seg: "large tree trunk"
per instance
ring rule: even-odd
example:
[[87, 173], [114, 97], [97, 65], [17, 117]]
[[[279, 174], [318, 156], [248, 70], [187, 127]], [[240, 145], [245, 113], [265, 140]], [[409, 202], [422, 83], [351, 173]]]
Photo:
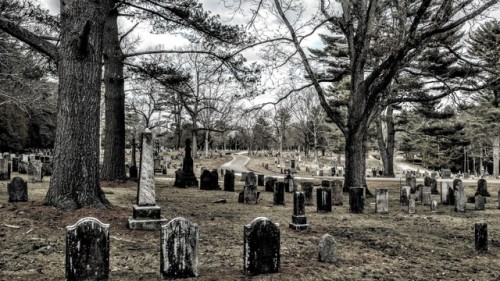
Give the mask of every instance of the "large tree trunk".
[[392, 106], [388, 106], [387, 110], [386, 119], [386, 132], [388, 136], [384, 137], [382, 122], [380, 119], [377, 124], [377, 142], [384, 170], [382, 174], [386, 177], [395, 177], [394, 170], [394, 161], [395, 139], [395, 133], [393, 117], [393, 110]]
[[493, 139], [493, 175], [495, 178], [499, 176], [499, 172], [500, 150], [500, 137], [499, 135], [495, 135]]
[[346, 137], [345, 162], [346, 171], [344, 187], [344, 192], [349, 192], [349, 187], [361, 187], [366, 185], [365, 175], [366, 167], [366, 157], [364, 141], [364, 135], [366, 131], [360, 132], [351, 133], [348, 130]]
[[125, 163], [125, 114], [124, 110], [125, 106], [124, 80], [123, 71], [123, 54], [120, 46], [117, 21], [118, 15], [118, 11], [114, 10], [107, 18], [105, 26], [105, 36], [103, 42], [104, 62], [105, 70], [104, 74], [105, 92], [105, 126], [104, 155], [103, 164], [101, 172], [101, 179], [106, 180], [122, 180], [126, 179]]
[[102, 207], [109, 204], [99, 185], [99, 145], [100, 99], [102, 55], [102, 43], [104, 23], [109, 10], [108, 1], [75, 0], [66, 0], [61, 2], [61, 31], [58, 66], [59, 84], [57, 125], [55, 142], [54, 171], [45, 200], [46, 204], [66, 209], [70, 209], [86, 207]]
[[205, 156], [208, 157], [209, 155], [209, 132], [207, 129], [205, 132]]

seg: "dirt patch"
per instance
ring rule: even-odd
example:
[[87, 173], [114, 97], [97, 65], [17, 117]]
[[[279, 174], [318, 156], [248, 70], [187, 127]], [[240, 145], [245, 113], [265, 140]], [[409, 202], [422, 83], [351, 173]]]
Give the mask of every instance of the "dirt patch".
[[[398, 184], [379, 182], [368, 183], [371, 190], [382, 187], [389, 187], [390, 201], [390, 214], [374, 214], [374, 198], [367, 200], [364, 214], [349, 214], [347, 205], [334, 207], [332, 213], [316, 213], [316, 206], [306, 206], [306, 213], [310, 227], [309, 231], [297, 232], [287, 228], [291, 220], [293, 203], [292, 194], [286, 194], [286, 206], [273, 206], [271, 193], [264, 192], [263, 187], [259, 187], [261, 194], [258, 205], [237, 204], [238, 192], [242, 190], [242, 182], [236, 181], [236, 192], [206, 191], [192, 188], [184, 189], [174, 188], [172, 179], [167, 176], [157, 177], [157, 202], [162, 208], [162, 213], [167, 219], [182, 216], [199, 225], [199, 276], [196, 280], [429, 280], [498, 280], [500, 276], [498, 269], [500, 240], [500, 219], [497, 198], [488, 198], [485, 211], [473, 211], [473, 204], [468, 204], [466, 213], [455, 213], [452, 207], [440, 205], [438, 213], [431, 213], [428, 206], [417, 206], [417, 213], [409, 216], [403, 206], [399, 205]], [[103, 183], [103, 188], [114, 207], [108, 210], [84, 209], [68, 212], [42, 205], [48, 185], [48, 178], [44, 178], [44, 183], [29, 184], [29, 203], [7, 203], [7, 181], [0, 182], [0, 280], [63, 280], [65, 267], [65, 228], [83, 217], [92, 216], [111, 225], [110, 280], [160, 280], [159, 232], [133, 231], [126, 228], [127, 218], [131, 216], [136, 194], [136, 183], [115, 184]], [[281, 238], [281, 266], [280, 273], [249, 278], [243, 274], [243, 226], [258, 216], [265, 216], [280, 224]], [[339, 260], [331, 265], [317, 262], [317, 249], [320, 237], [328, 232], [337, 240]], [[488, 222], [489, 240], [489, 252], [482, 254], [475, 253], [473, 224], [480, 221]], [[497, 194], [498, 187], [491, 184], [488, 188], [491, 194]], [[474, 186], [466, 186], [467, 195], [474, 195]], [[226, 204], [214, 204], [214, 200], [226, 198]], [[344, 202], [349, 201], [345, 194]]]

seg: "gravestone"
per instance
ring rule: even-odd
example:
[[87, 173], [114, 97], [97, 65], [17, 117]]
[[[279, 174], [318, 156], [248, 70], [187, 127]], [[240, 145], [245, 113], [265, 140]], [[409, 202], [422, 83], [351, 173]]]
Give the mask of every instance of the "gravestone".
[[475, 210], [484, 210], [485, 208], [486, 198], [483, 196], [478, 194], [478, 195], [475, 196]]
[[184, 178], [184, 171], [180, 168], [176, 170], [175, 174], [175, 178], [174, 187], [182, 188], [186, 188], [186, 186]]
[[411, 187], [411, 191], [414, 192], [416, 188], [417, 184], [416, 183], [416, 177], [414, 176], [412, 176], [408, 179], [407, 177], [407, 185]]
[[342, 206], [343, 204], [343, 189], [342, 182], [339, 180], [335, 180], [331, 183], [333, 184], [332, 189], [332, 204], [335, 206]]
[[140, 172], [137, 193], [137, 197], [136, 204], [133, 205], [133, 216], [128, 219], [128, 228], [135, 230], [159, 230], [162, 224], [166, 223], [166, 219], [162, 218], [161, 213], [161, 206], [156, 205], [155, 192], [154, 169], [154, 159], [152, 133], [148, 128], [142, 134], [142, 146], [140, 158]]
[[296, 230], [304, 230], [308, 229], [309, 225], [307, 223], [307, 218], [305, 215], [305, 196], [304, 192], [300, 191], [296, 191], [295, 193], [294, 191], [294, 205], [292, 219], [292, 223], [288, 224], [290, 228]]
[[185, 142], [185, 151], [182, 168], [184, 173], [184, 182], [186, 187], [198, 187], [198, 181], [194, 173], [193, 163], [194, 165], [193, 159], [191, 155], [192, 153], [191, 145], [191, 141], [188, 137]]
[[87, 217], [79, 220], [76, 224], [66, 227], [66, 260], [65, 264], [66, 272], [66, 280], [109, 280], [109, 251], [110, 247], [109, 238], [109, 224], [104, 224], [95, 218]]
[[431, 212], [437, 212], [438, 204], [439, 203], [435, 200], [433, 200], [431, 204]]
[[462, 181], [461, 180], [457, 178], [458, 179], [454, 179], [452, 183], [453, 189], [454, 190], [456, 190], [458, 185], [461, 184], [459, 185], [463, 185]]
[[227, 170], [225, 174], [224, 175], [224, 191], [229, 191], [234, 192], [235, 182], [234, 170]]
[[294, 192], [295, 190], [295, 186], [294, 179], [291, 174], [287, 174], [284, 179], [285, 187], [285, 191], [288, 192]]
[[268, 179], [267, 177], [267, 180], [265, 184], [265, 191], [268, 192], [274, 192], [274, 187], [276, 183], [277, 179], [273, 177], [269, 177]]
[[349, 203], [350, 209], [349, 209], [351, 213], [363, 213], [364, 209], [364, 196], [365, 188], [363, 187], [350, 187], [349, 190]]
[[211, 190], [213, 185], [212, 181], [212, 177], [211, 172], [205, 169], [201, 175], [200, 178], [200, 189], [203, 190]]
[[428, 176], [427, 175], [424, 179], [424, 186], [427, 186], [431, 188], [431, 194], [439, 194], [439, 192], [437, 188], [437, 183], [436, 179]]
[[314, 205], [313, 204], [313, 183], [311, 182], [303, 182], [301, 185], [304, 192], [305, 198], [305, 205], [310, 206]]
[[487, 223], [475, 223], [475, 247], [476, 251], [484, 252], [488, 251], [488, 238], [487, 227]]
[[412, 198], [409, 199], [408, 209], [408, 213], [410, 214], [414, 214], [416, 210], [416, 203], [414, 199]]
[[441, 178], [444, 179], [451, 179], [451, 170], [449, 169], [442, 169], [441, 174]]
[[28, 168], [28, 180], [30, 183], [41, 182], [42, 180], [43, 175], [42, 172], [42, 164], [40, 160], [33, 160], [29, 163]]
[[276, 205], [285, 205], [285, 183], [283, 182], [278, 182], [274, 185], [273, 204]]
[[264, 174], [257, 174], [257, 186], [264, 186]]
[[456, 190], [454, 191], [455, 199], [455, 211], [458, 212], [465, 212], [466, 209], [467, 197], [465, 193], [465, 191], [461, 181], [456, 183]]
[[246, 181], [246, 179], [248, 172], [241, 172], [241, 176], [240, 181]]
[[319, 245], [318, 254], [318, 261], [321, 262], [325, 262], [329, 263], [334, 262], [337, 260], [337, 247], [336, 242], [332, 236], [328, 234], [324, 234], [321, 238]]
[[410, 194], [411, 190], [411, 187], [409, 186], [402, 186], [400, 190], [400, 204], [406, 206], [408, 205], [409, 201]]
[[20, 174], [27, 174], [28, 170], [28, 167], [29, 163], [27, 162], [20, 162], [18, 168], [19, 175]]
[[450, 195], [449, 190], [450, 190], [448, 182], [444, 181], [442, 182], [441, 183], [441, 203], [444, 205], [449, 205], [450, 203]]
[[280, 266], [280, 234], [279, 225], [264, 217], [257, 217], [249, 224], [244, 226], [244, 273], [247, 275], [255, 275], [279, 272]]
[[257, 192], [257, 186], [253, 185], [246, 185], [244, 188], [244, 203], [251, 204], [257, 204], [258, 202], [259, 192]]
[[129, 168], [129, 177], [132, 179], [137, 179], [138, 175], [138, 171], [137, 166], [133, 165]]
[[12, 159], [12, 172], [18, 172], [19, 170], [19, 158], [15, 157], [13, 158]]
[[248, 186], [257, 186], [257, 178], [254, 172], [250, 172], [246, 174], [245, 181], [245, 185]]
[[7, 187], [8, 191], [8, 202], [28, 202], [28, 195], [27, 182], [25, 182], [22, 178], [18, 177], [14, 177]]
[[422, 190], [422, 204], [427, 206], [431, 205], [432, 201], [432, 197], [431, 196], [432, 192], [431, 191], [431, 187], [427, 186], [424, 186]]
[[10, 179], [9, 172], [8, 162], [10, 162], [6, 159], [4, 159], [0, 158], [0, 180], [8, 180]]
[[161, 227], [161, 246], [160, 267], [160, 271], [163, 277], [173, 277], [177, 278], [190, 277], [196, 277], [198, 274], [198, 225], [190, 222], [186, 219], [182, 217], [177, 217]]
[[332, 210], [331, 189], [328, 187], [322, 187], [316, 189], [317, 197], [317, 212], [331, 212]]
[[490, 194], [487, 189], [487, 181], [484, 179], [479, 179], [477, 183], [477, 189], [475, 195], [481, 195], [485, 197], [490, 197]]
[[375, 208], [375, 212], [378, 213], [388, 213], [389, 211], [389, 198], [388, 189], [377, 189], [375, 193], [376, 201]]

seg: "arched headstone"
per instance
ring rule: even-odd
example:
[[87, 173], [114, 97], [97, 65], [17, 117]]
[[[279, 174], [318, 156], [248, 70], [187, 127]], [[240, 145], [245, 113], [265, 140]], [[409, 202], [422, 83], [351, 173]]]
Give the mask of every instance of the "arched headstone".
[[161, 274], [165, 277], [194, 277], [198, 275], [198, 225], [190, 222], [186, 219], [182, 217], [177, 217], [161, 227], [161, 244], [160, 267]]
[[279, 225], [264, 217], [257, 217], [249, 224], [244, 226], [244, 271], [246, 275], [254, 275], [279, 272], [280, 266], [280, 234]]

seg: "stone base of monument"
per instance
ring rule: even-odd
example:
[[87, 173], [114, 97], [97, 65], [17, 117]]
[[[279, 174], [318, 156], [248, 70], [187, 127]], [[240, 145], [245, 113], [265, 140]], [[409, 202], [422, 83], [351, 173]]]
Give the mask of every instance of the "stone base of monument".
[[162, 225], [168, 223], [167, 219], [161, 217], [161, 207], [157, 206], [158, 205], [152, 206], [143, 206], [133, 205], [133, 217], [128, 218], [128, 228], [134, 230], [160, 230]]
[[307, 220], [306, 216], [301, 215], [299, 216], [292, 215], [292, 223], [289, 224], [289, 228], [293, 229], [294, 230], [306, 230], [309, 228], [309, 224], [307, 224]]

